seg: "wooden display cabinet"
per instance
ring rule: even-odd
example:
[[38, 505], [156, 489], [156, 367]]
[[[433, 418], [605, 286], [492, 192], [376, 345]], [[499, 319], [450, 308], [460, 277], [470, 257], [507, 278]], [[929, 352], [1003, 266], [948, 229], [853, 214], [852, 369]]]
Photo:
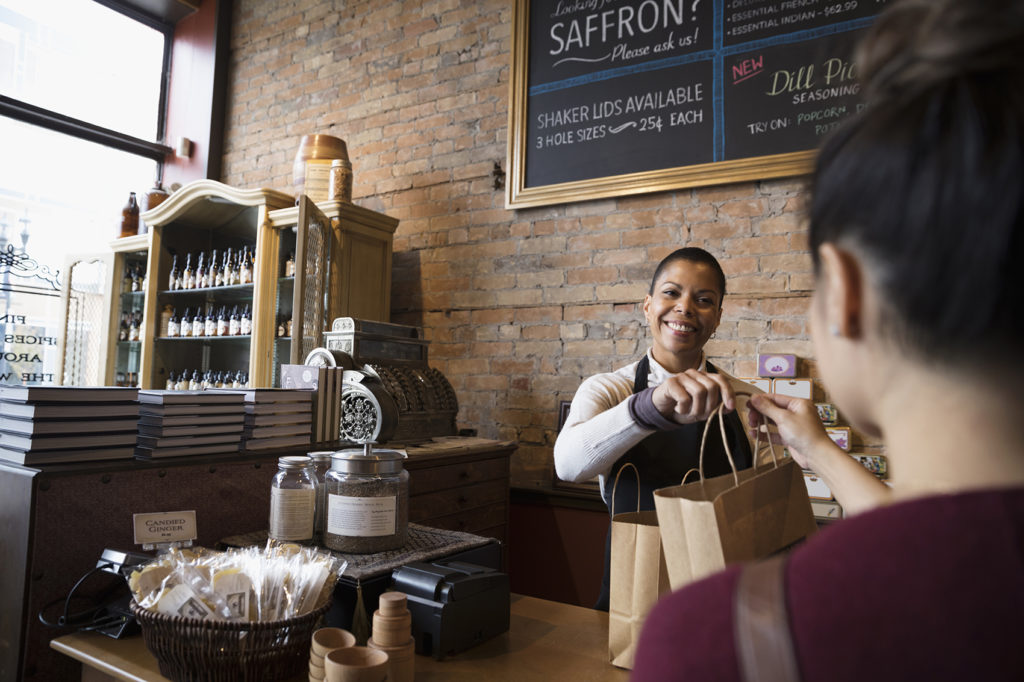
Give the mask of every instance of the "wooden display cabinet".
[[95, 385], [104, 383], [110, 367], [107, 361], [113, 351], [117, 335], [111, 336], [107, 327], [121, 282], [113, 279], [116, 268], [113, 253], [71, 255], [66, 259], [63, 268], [64, 276], [60, 295], [61, 317], [56, 370], [53, 379], [55, 383], [66, 385]]
[[[116, 386], [138, 386], [143, 359], [143, 336], [147, 321], [152, 318], [154, 312], [145, 310], [145, 287], [150, 245], [150, 234], [146, 234], [115, 240], [109, 243], [115, 254], [112, 271], [112, 304], [107, 337], [109, 341], [104, 374], [104, 384]], [[135, 316], [139, 326], [139, 337], [134, 339], [129, 332], [128, 326], [130, 316]]]
[[[70, 256], [65, 263], [64, 271], [68, 273], [62, 289], [62, 328], [57, 376], [57, 383], [67, 385], [139, 386], [141, 367], [145, 364], [143, 336], [153, 312], [146, 309], [146, 280], [150, 246], [150, 233], [110, 241], [109, 253]], [[138, 325], [138, 336], [130, 336], [128, 322], [133, 317]]]
[[[337, 317], [354, 317], [367, 320], [388, 321], [390, 316], [391, 267], [393, 236], [399, 220], [356, 205], [335, 201], [315, 203], [303, 195], [296, 206], [269, 212], [269, 223], [275, 238], [267, 240], [268, 280], [277, 283], [277, 288], [269, 297], [267, 306], [276, 305], [276, 314], [260, 322], [276, 329], [278, 320], [291, 320], [292, 333], [291, 337], [276, 337], [272, 366], [274, 385], [280, 385], [279, 368], [281, 363], [300, 364], [312, 349], [322, 345], [322, 334]], [[295, 277], [282, 277], [284, 265], [291, 253], [295, 253]]]
[[[209, 180], [199, 180], [183, 187], [158, 206], [139, 217], [151, 228], [145, 308], [146, 326], [142, 341], [140, 383], [141, 388], [165, 388], [169, 374], [183, 370], [245, 372], [251, 387], [266, 387], [272, 384], [271, 366], [274, 338], [271, 328], [274, 312], [275, 273], [268, 276], [269, 243], [275, 237], [268, 224], [268, 212], [294, 204], [292, 195], [268, 189], [239, 189]], [[189, 254], [218, 252], [220, 258], [229, 248], [236, 252], [247, 247], [254, 255], [254, 269], [251, 283], [180, 290], [171, 290], [170, 280], [173, 258], [177, 256], [179, 270], [183, 269]], [[206, 311], [249, 306], [253, 333], [242, 336], [169, 337], [161, 332], [160, 318], [165, 306], [171, 306], [180, 316], [185, 309]]]
[[[322, 334], [335, 318], [344, 316], [383, 321], [389, 320], [392, 243], [398, 220], [364, 208], [334, 201], [315, 204], [304, 195], [297, 203], [291, 195], [268, 189], [238, 189], [207, 179], [184, 185], [161, 204], [139, 217], [151, 230], [146, 234], [112, 241], [113, 260], [104, 255], [81, 261], [81, 267], [105, 266], [106, 287], [100, 321], [65, 323], [66, 346], [62, 349], [62, 375], [82, 363], [81, 358], [100, 358], [101, 367], [75, 373], [77, 384], [136, 385], [144, 389], [165, 389], [170, 373], [188, 370], [246, 373], [250, 387], [279, 386], [280, 363], [301, 363], [312, 349], [322, 344]], [[187, 257], [246, 248], [254, 255], [252, 283], [189, 289], [171, 289], [170, 275], [175, 254], [181, 271]], [[170, 337], [162, 320], [164, 309], [170, 307], [180, 316], [185, 310], [209, 312], [223, 307], [249, 307], [252, 329], [249, 335]], [[121, 339], [121, 319], [130, 314], [143, 318], [138, 340]], [[146, 271], [143, 291], [124, 291], [125, 274], [135, 269]], [[284, 271], [290, 253], [295, 259], [294, 275]], [[291, 320], [292, 334], [278, 333]], [[70, 291], [64, 301], [75, 298]]]

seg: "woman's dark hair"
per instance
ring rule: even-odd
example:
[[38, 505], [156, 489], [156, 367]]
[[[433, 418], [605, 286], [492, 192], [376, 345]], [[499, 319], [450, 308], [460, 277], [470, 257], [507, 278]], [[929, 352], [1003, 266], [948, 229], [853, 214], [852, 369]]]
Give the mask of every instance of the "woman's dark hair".
[[881, 330], [908, 349], [933, 360], [963, 351], [1004, 353], [1017, 347], [1024, 310], [1022, 231], [1024, 216], [1024, 3], [1019, 0], [910, 0], [895, 3], [878, 17], [857, 56], [867, 107], [823, 143], [816, 162], [810, 211], [810, 244], [816, 267], [821, 243], [832, 242], [861, 254], [883, 302]]
[[660, 261], [654, 273], [649, 290], [649, 294], [653, 295], [656, 283], [667, 266], [676, 261], [682, 260], [709, 265], [715, 272], [717, 276], [721, 299], [724, 299], [726, 291], [726, 279], [720, 264], [712, 254], [699, 247], [684, 247], [674, 251]]

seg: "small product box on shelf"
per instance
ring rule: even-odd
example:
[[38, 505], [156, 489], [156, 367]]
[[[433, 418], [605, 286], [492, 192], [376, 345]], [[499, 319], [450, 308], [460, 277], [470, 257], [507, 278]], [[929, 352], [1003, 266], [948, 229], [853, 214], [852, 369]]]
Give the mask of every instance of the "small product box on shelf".
[[838, 424], [838, 412], [835, 406], [829, 403], [814, 403], [820, 419], [823, 424], [827, 426], [834, 426]]
[[807, 378], [795, 379], [783, 379], [777, 378], [772, 380], [772, 392], [776, 394], [805, 399], [811, 399], [813, 391], [812, 380]]
[[815, 517], [820, 520], [828, 520], [839, 519], [843, 517], [843, 513], [842, 508], [838, 502], [829, 500], [811, 500], [812, 511]]
[[740, 377], [740, 380], [752, 386], [753, 386], [766, 393], [771, 393], [771, 379], [756, 377]]
[[851, 448], [851, 431], [850, 427], [826, 427], [826, 431], [835, 444], [845, 451], [849, 452]]
[[881, 455], [874, 455], [862, 453], [851, 453], [851, 456], [858, 460], [864, 467], [880, 478], [884, 478], [887, 473], [887, 461], [885, 457]]
[[813, 500], [830, 500], [834, 499], [831, 489], [828, 486], [817, 474], [804, 470], [803, 475], [809, 498]]
[[762, 377], [784, 377], [791, 378], [796, 376], [797, 364], [797, 360], [795, 355], [787, 354], [758, 354], [758, 374]]

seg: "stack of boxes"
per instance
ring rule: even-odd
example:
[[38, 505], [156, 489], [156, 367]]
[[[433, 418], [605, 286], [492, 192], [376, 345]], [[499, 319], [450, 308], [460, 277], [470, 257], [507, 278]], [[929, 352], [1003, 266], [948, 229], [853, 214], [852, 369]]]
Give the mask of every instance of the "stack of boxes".
[[[797, 377], [798, 362], [795, 355], [779, 354], [758, 354], [758, 377], [739, 377], [744, 381], [766, 392], [812, 400], [814, 392], [812, 379]], [[836, 445], [851, 455], [881, 480], [886, 479], [887, 467], [884, 455], [852, 451], [853, 433], [849, 426], [841, 425], [836, 407], [829, 402], [815, 402], [818, 414], [828, 434]], [[833, 520], [843, 517], [842, 509], [829, 488], [814, 472], [804, 470], [805, 481], [815, 517], [821, 520]]]

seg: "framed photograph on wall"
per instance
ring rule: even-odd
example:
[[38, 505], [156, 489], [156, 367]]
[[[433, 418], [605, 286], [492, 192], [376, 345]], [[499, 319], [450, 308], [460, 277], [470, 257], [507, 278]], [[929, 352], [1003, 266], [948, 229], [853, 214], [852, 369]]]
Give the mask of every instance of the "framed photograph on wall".
[[[557, 475], [553, 474], [553, 488], [558, 489], [576, 491], [589, 492], [600, 495], [600, 486], [598, 477], [594, 477], [588, 481], [580, 482], [570, 482], [559, 479]], [[561, 431], [567, 419], [572, 402], [563, 400], [558, 402], [558, 411], [557, 432]]]

